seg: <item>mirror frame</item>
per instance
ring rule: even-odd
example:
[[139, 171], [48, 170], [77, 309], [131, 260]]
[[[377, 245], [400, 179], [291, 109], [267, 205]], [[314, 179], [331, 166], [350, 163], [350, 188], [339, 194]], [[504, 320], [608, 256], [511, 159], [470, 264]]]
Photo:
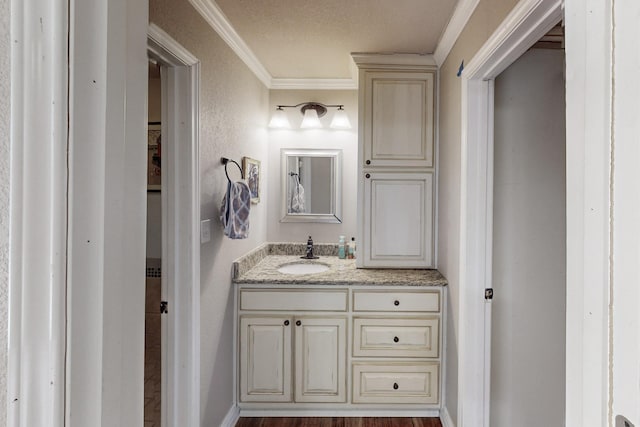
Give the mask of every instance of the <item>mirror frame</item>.
[[[287, 222], [295, 223], [306, 222], [329, 223], [342, 223], [342, 149], [297, 149], [281, 148], [281, 217], [280, 222], [286, 223]], [[332, 213], [315, 214], [311, 213], [297, 214], [289, 213], [287, 207], [287, 189], [288, 179], [287, 172], [288, 158], [292, 156], [299, 157], [329, 157], [333, 159], [332, 188]]]

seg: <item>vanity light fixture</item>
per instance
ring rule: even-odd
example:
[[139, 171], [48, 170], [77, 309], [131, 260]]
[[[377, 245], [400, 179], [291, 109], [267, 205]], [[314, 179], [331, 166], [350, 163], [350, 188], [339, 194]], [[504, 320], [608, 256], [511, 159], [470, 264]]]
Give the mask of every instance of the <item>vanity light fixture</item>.
[[295, 105], [277, 105], [276, 111], [273, 115], [269, 124], [269, 128], [291, 128], [290, 123], [283, 108], [300, 108], [303, 118], [300, 128], [305, 129], [314, 129], [323, 128], [319, 118], [324, 116], [327, 112], [327, 108], [337, 108], [331, 121], [330, 128], [335, 129], [351, 129], [351, 124], [344, 110], [344, 105], [330, 105], [317, 102], [305, 102]]
[[278, 107], [273, 115], [269, 124], [269, 128], [290, 128], [291, 126], [287, 116], [284, 110], [279, 106]]

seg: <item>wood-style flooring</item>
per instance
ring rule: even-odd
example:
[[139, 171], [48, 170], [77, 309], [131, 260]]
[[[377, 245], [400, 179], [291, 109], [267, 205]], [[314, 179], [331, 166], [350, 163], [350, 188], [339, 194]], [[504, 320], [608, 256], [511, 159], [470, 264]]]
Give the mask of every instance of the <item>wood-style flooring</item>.
[[439, 418], [420, 418], [362, 417], [364, 418], [352, 417], [343, 418], [339, 417], [307, 417], [303, 418], [255, 417], [244, 417], [239, 419], [235, 427], [443, 427]]

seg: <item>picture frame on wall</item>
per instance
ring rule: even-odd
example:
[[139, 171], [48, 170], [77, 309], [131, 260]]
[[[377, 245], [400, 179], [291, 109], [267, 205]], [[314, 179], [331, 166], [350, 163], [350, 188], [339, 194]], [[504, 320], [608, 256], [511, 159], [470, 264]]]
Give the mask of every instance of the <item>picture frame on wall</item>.
[[161, 191], [161, 124], [158, 122], [150, 122], [148, 125], [148, 151], [147, 174], [147, 191]]
[[242, 161], [245, 179], [249, 187], [251, 195], [251, 203], [255, 204], [259, 203], [260, 199], [260, 190], [261, 180], [260, 161], [247, 157], [243, 157]]

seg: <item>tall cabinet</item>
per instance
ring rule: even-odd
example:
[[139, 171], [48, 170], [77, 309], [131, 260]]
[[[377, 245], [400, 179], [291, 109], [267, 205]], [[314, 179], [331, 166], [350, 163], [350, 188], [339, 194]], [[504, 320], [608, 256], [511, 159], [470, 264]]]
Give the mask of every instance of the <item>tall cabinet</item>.
[[354, 54], [353, 58], [359, 69], [359, 107], [358, 192], [359, 241], [357, 267], [382, 268], [435, 268], [435, 183], [436, 171], [435, 126], [436, 100], [435, 95], [437, 68], [430, 57], [418, 55], [396, 55]]

